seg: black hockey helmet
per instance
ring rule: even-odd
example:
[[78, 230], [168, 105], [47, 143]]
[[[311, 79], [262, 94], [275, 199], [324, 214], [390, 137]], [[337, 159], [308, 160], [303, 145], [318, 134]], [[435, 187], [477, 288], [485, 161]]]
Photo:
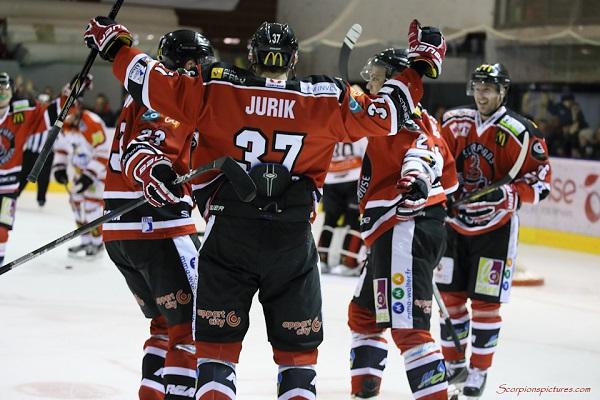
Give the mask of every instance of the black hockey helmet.
[[216, 61], [213, 48], [209, 40], [201, 34], [195, 31], [182, 29], [168, 33], [161, 37], [158, 48], [158, 60], [170, 69], [183, 68], [186, 62], [191, 59], [195, 61], [198, 65], [209, 64]]
[[386, 78], [391, 78], [395, 73], [400, 72], [409, 66], [408, 53], [407, 49], [397, 48], [388, 48], [376, 54], [367, 61], [360, 74], [365, 81], [369, 81], [372, 66], [376, 65], [384, 67], [386, 71]]
[[478, 67], [472, 72], [470, 80], [467, 87], [467, 96], [473, 96], [473, 86], [475, 82], [486, 82], [495, 84], [499, 91], [500, 87], [504, 87], [507, 94], [511, 83], [508, 71], [504, 65], [500, 63], [494, 64], [483, 64]]
[[252, 67], [257, 65], [271, 69], [282, 69], [293, 70], [298, 58], [298, 42], [294, 32], [291, 27], [286, 24], [263, 22], [252, 37], [249, 46], [249, 53], [248, 58]]

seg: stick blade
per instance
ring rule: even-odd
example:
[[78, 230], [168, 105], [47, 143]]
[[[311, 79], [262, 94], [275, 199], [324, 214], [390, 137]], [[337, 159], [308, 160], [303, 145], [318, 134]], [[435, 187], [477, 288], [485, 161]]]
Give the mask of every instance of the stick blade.
[[358, 24], [354, 24], [347, 33], [343, 41], [342, 46], [340, 50], [338, 62], [338, 69], [343, 79], [348, 80], [348, 67], [350, 55], [351, 52], [359, 38], [362, 32], [362, 27]]
[[346, 35], [344, 39], [344, 43], [352, 50], [360, 37], [362, 33], [362, 26], [359, 24], [354, 24], [349, 30]]
[[251, 202], [256, 196], [256, 186], [254, 182], [246, 172], [236, 161], [229, 157], [224, 159], [220, 169], [221, 169], [231, 183], [234, 190], [242, 202]]

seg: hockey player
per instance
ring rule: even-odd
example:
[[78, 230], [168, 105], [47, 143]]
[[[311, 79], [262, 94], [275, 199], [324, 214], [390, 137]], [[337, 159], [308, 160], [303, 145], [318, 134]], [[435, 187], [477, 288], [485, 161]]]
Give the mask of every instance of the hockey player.
[[[336, 144], [323, 189], [324, 224], [319, 237], [318, 248], [322, 272], [346, 275], [359, 275], [362, 264], [361, 256], [363, 245], [359, 230], [359, 221], [358, 202], [356, 192], [360, 168], [368, 139], [364, 138], [353, 143], [340, 142]], [[334, 233], [339, 224], [340, 217], [343, 219], [345, 233], [339, 250], [340, 258], [339, 265], [332, 266], [330, 256], [336, 249], [331, 249]]]
[[[239, 201], [230, 183], [208, 174], [201, 183], [196, 183], [198, 204], [209, 218], [207, 230], [199, 258], [195, 335], [198, 360], [196, 399], [235, 398], [235, 368], [249, 323], [248, 317], [253, 295], [258, 291], [262, 303], [275, 362], [279, 365], [278, 394], [281, 398], [314, 399], [317, 352], [323, 334], [317, 252], [309, 222], [314, 212], [314, 203], [322, 186], [335, 144], [347, 138], [355, 140], [368, 135], [393, 135], [402, 127], [422, 92], [421, 76], [413, 70], [386, 82], [379, 96], [357, 102], [350, 94], [349, 86], [339, 80], [323, 76], [313, 76], [300, 80], [292, 80], [298, 55], [298, 45], [292, 29], [285, 24], [263, 23], [252, 37], [249, 55], [251, 71], [218, 62], [205, 70], [198, 79], [163, 70], [160, 65], [138, 50], [130, 48], [131, 36], [125, 27], [103, 17], [98, 17], [90, 22], [85, 34], [88, 45], [99, 50], [101, 57], [113, 61], [113, 72], [135, 99], [182, 122], [199, 126], [199, 138], [194, 161], [203, 164], [228, 153], [247, 168], [257, 185], [257, 198], [250, 204]], [[433, 61], [431, 54], [423, 51], [424, 59]]]
[[[103, 204], [102, 197], [110, 144], [105, 125], [99, 116], [90, 111], [83, 109], [80, 100], [86, 89], [82, 89], [66, 117], [62, 130], [54, 145], [54, 156], [52, 169], [55, 180], [59, 183], [66, 185], [69, 196], [69, 201], [77, 226], [81, 226], [103, 215]], [[84, 256], [90, 258], [101, 254], [103, 248], [101, 227], [99, 227], [81, 236], [81, 244], [68, 248], [69, 256]], [[92, 84], [90, 79], [84, 81], [84, 87], [88, 87]], [[67, 94], [70, 90], [70, 83], [63, 91], [63, 95]]]
[[[194, 396], [196, 361], [194, 344], [192, 336], [193, 295], [196, 284], [197, 251], [200, 246], [191, 212], [193, 205], [189, 183], [175, 188], [171, 183], [177, 174], [186, 174], [190, 168], [190, 152], [196, 133], [193, 126], [148, 108], [128, 97], [116, 124], [117, 132], [113, 141], [104, 197], [106, 210], [112, 210], [142, 195], [147, 198], [148, 203], [104, 225], [104, 239], [109, 256], [123, 275], [146, 318], [150, 319], [150, 336], [145, 342], [139, 398], [143, 400], [188, 399]], [[214, 51], [209, 41], [199, 33], [188, 30], [177, 30], [162, 36], [158, 48], [158, 68], [163, 71], [179, 69], [186, 74], [197, 73], [199, 65], [214, 62]]]
[[19, 100], [13, 101], [13, 83], [8, 73], [2, 72], [0, 76], [0, 265], [2, 264], [5, 254], [6, 243], [14, 222], [16, 201], [19, 185], [19, 177], [22, 169], [23, 153], [26, 143], [32, 137], [42, 135], [54, 121], [56, 114], [46, 112], [46, 106], [39, 105], [30, 100]]
[[[367, 261], [349, 308], [349, 325], [352, 331], [351, 364], [351, 391], [353, 398], [374, 398], [378, 396], [387, 357], [387, 342], [383, 335], [386, 328], [391, 328], [391, 336], [404, 357], [407, 377], [414, 397], [418, 399], [447, 399], [447, 385], [443, 357], [439, 347], [430, 335], [433, 272], [443, 253], [445, 236], [445, 193], [455, 190], [458, 185], [453, 159], [440, 136], [436, 121], [419, 107], [413, 115], [414, 128], [404, 129], [396, 136], [384, 138], [370, 137], [359, 180], [358, 191], [362, 216], [361, 230], [369, 251]], [[367, 87], [371, 94], [377, 93], [386, 79], [420, 61], [419, 56], [406, 50], [391, 48], [378, 53], [367, 62], [362, 74], [368, 81]], [[430, 51], [445, 55], [445, 43], [440, 31], [424, 27], [421, 36], [438, 36], [437, 46], [430, 46]], [[438, 77], [441, 71], [441, 65], [432, 64], [429, 76]], [[408, 41], [411, 48], [417, 46], [415, 36]]]
[[[435, 277], [456, 330], [465, 348], [471, 328], [471, 354], [468, 370], [465, 352], [459, 352], [453, 347], [448, 327], [442, 323], [441, 329], [443, 352], [446, 359], [450, 383], [464, 385], [464, 395], [477, 397], [482, 394], [498, 341], [501, 325], [500, 304], [508, 301], [514, 272], [517, 246], [518, 220], [517, 210], [522, 203], [537, 203], [547, 197], [550, 191], [551, 171], [544, 139], [532, 122], [505, 107], [510, 81], [507, 69], [501, 64], [483, 64], [475, 69], [468, 84], [467, 93], [474, 96], [475, 105], [453, 109], [443, 115], [442, 135], [455, 157], [461, 187], [456, 193], [456, 200], [484, 188], [501, 179], [524, 157], [524, 161], [515, 180], [505, 184], [482, 198], [453, 208], [448, 231], [448, 247]], [[466, 306], [467, 298], [471, 298], [471, 316]]]

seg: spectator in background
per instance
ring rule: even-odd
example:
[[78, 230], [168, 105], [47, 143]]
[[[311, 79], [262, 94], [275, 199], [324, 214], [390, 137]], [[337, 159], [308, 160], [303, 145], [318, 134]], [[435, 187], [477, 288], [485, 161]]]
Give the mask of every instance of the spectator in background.
[[109, 101], [106, 95], [100, 92], [96, 97], [94, 106], [93, 111], [98, 115], [99, 115], [104, 122], [108, 127], [115, 127], [115, 116], [114, 112], [110, 108]]

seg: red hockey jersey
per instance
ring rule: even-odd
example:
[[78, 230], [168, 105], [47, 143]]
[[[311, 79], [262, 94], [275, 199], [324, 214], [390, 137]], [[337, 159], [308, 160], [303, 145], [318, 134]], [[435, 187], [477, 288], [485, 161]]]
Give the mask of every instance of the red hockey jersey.
[[[183, 175], [189, 171], [191, 146], [195, 136], [195, 128], [140, 105], [129, 96], [117, 121], [115, 135], [112, 144], [104, 194], [105, 210], [110, 211], [132, 200], [143, 196], [142, 185], [133, 178], [133, 169], [142, 157], [151, 154], [163, 154], [172, 162], [173, 168], [178, 174]], [[196, 227], [191, 217], [192, 203], [190, 183], [182, 185], [183, 193], [182, 200], [176, 204], [171, 204], [158, 208], [145, 204], [125, 214], [119, 218], [103, 225], [103, 241], [121, 240], [160, 239], [196, 233]]]
[[[444, 114], [442, 124], [442, 134], [455, 158], [460, 184], [458, 198], [468, 193], [482, 189], [506, 176], [515, 163], [522, 148], [525, 136], [529, 138], [525, 162], [513, 183], [517, 190], [521, 202], [536, 203], [547, 197], [550, 191], [551, 167], [548, 159], [546, 143], [536, 126], [529, 120], [502, 106], [484, 122], [475, 106], [452, 109]], [[489, 221], [480, 225], [460, 215], [448, 221], [457, 232], [466, 235], [474, 235], [484, 233], [501, 227], [511, 219], [511, 213], [502, 210]]]
[[369, 246], [380, 236], [395, 225], [398, 221], [396, 217], [396, 207], [402, 196], [396, 186], [397, 182], [400, 178], [403, 166], [408, 162], [420, 162], [429, 172], [430, 178], [433, 183], [426, 205], [427, 207], [439, 204], [443, 204], [446, 200], [446, 193], [450, 193], [457, 189], [458, 182], [455, 170], [454, 160], [440, 136], [435, 122], [426, 112], [416, 109], [421, 118], [415, 118], [414, 122], [419, 126], [418, 130], [403, 129], [395, 137], [370, 138], [367, 148], [358, 185], [358, 194], [362, 216], [361, 221], [361, 233], [365, 242]]
[[[203, 70], [202, 76], [195, 78], [169, 71], [136, 49], [124, 48], [119, 51], [113, 66], [114, 73], [134, 98], [149, 107], [183, 122], [199, 128], [198, 148], [195, 152], [194, 165], [202, 165], [224, 155], [230, 155], [248, 170], [255, 165], [268, 162], [282, 164], [295, 176], [303, 176], [311, 179], [317, 189], [322, 187], [335, 145], [348, 137], [354, 141], [366, 136], [384, 136], [396, 134], [400, 123], [398, 119], [411, 112], [422, 95], [421, 77], [409, 68], [398, 78], [387, 81], [381, 96], [359, 104], [350, 94], [350, 87], [342, 81], [324, 76], [311, 76], [298, 81], [282, 81], [258, 77], [248, 71], [220, 62]], [[208, 174], [195, 182], [202, 185], [214, 178]]]
[[19, 176], [21, 172], [23, 160], [23, 152], [27, 142], [33, 135], [39, 135], [50, 127], [50, 120], [46, 113], [46, 107], [29, 100], [19, 100], [11, 103], [4, 115], [0, 115], [0, 194], [16, 193], [19, 186]]

